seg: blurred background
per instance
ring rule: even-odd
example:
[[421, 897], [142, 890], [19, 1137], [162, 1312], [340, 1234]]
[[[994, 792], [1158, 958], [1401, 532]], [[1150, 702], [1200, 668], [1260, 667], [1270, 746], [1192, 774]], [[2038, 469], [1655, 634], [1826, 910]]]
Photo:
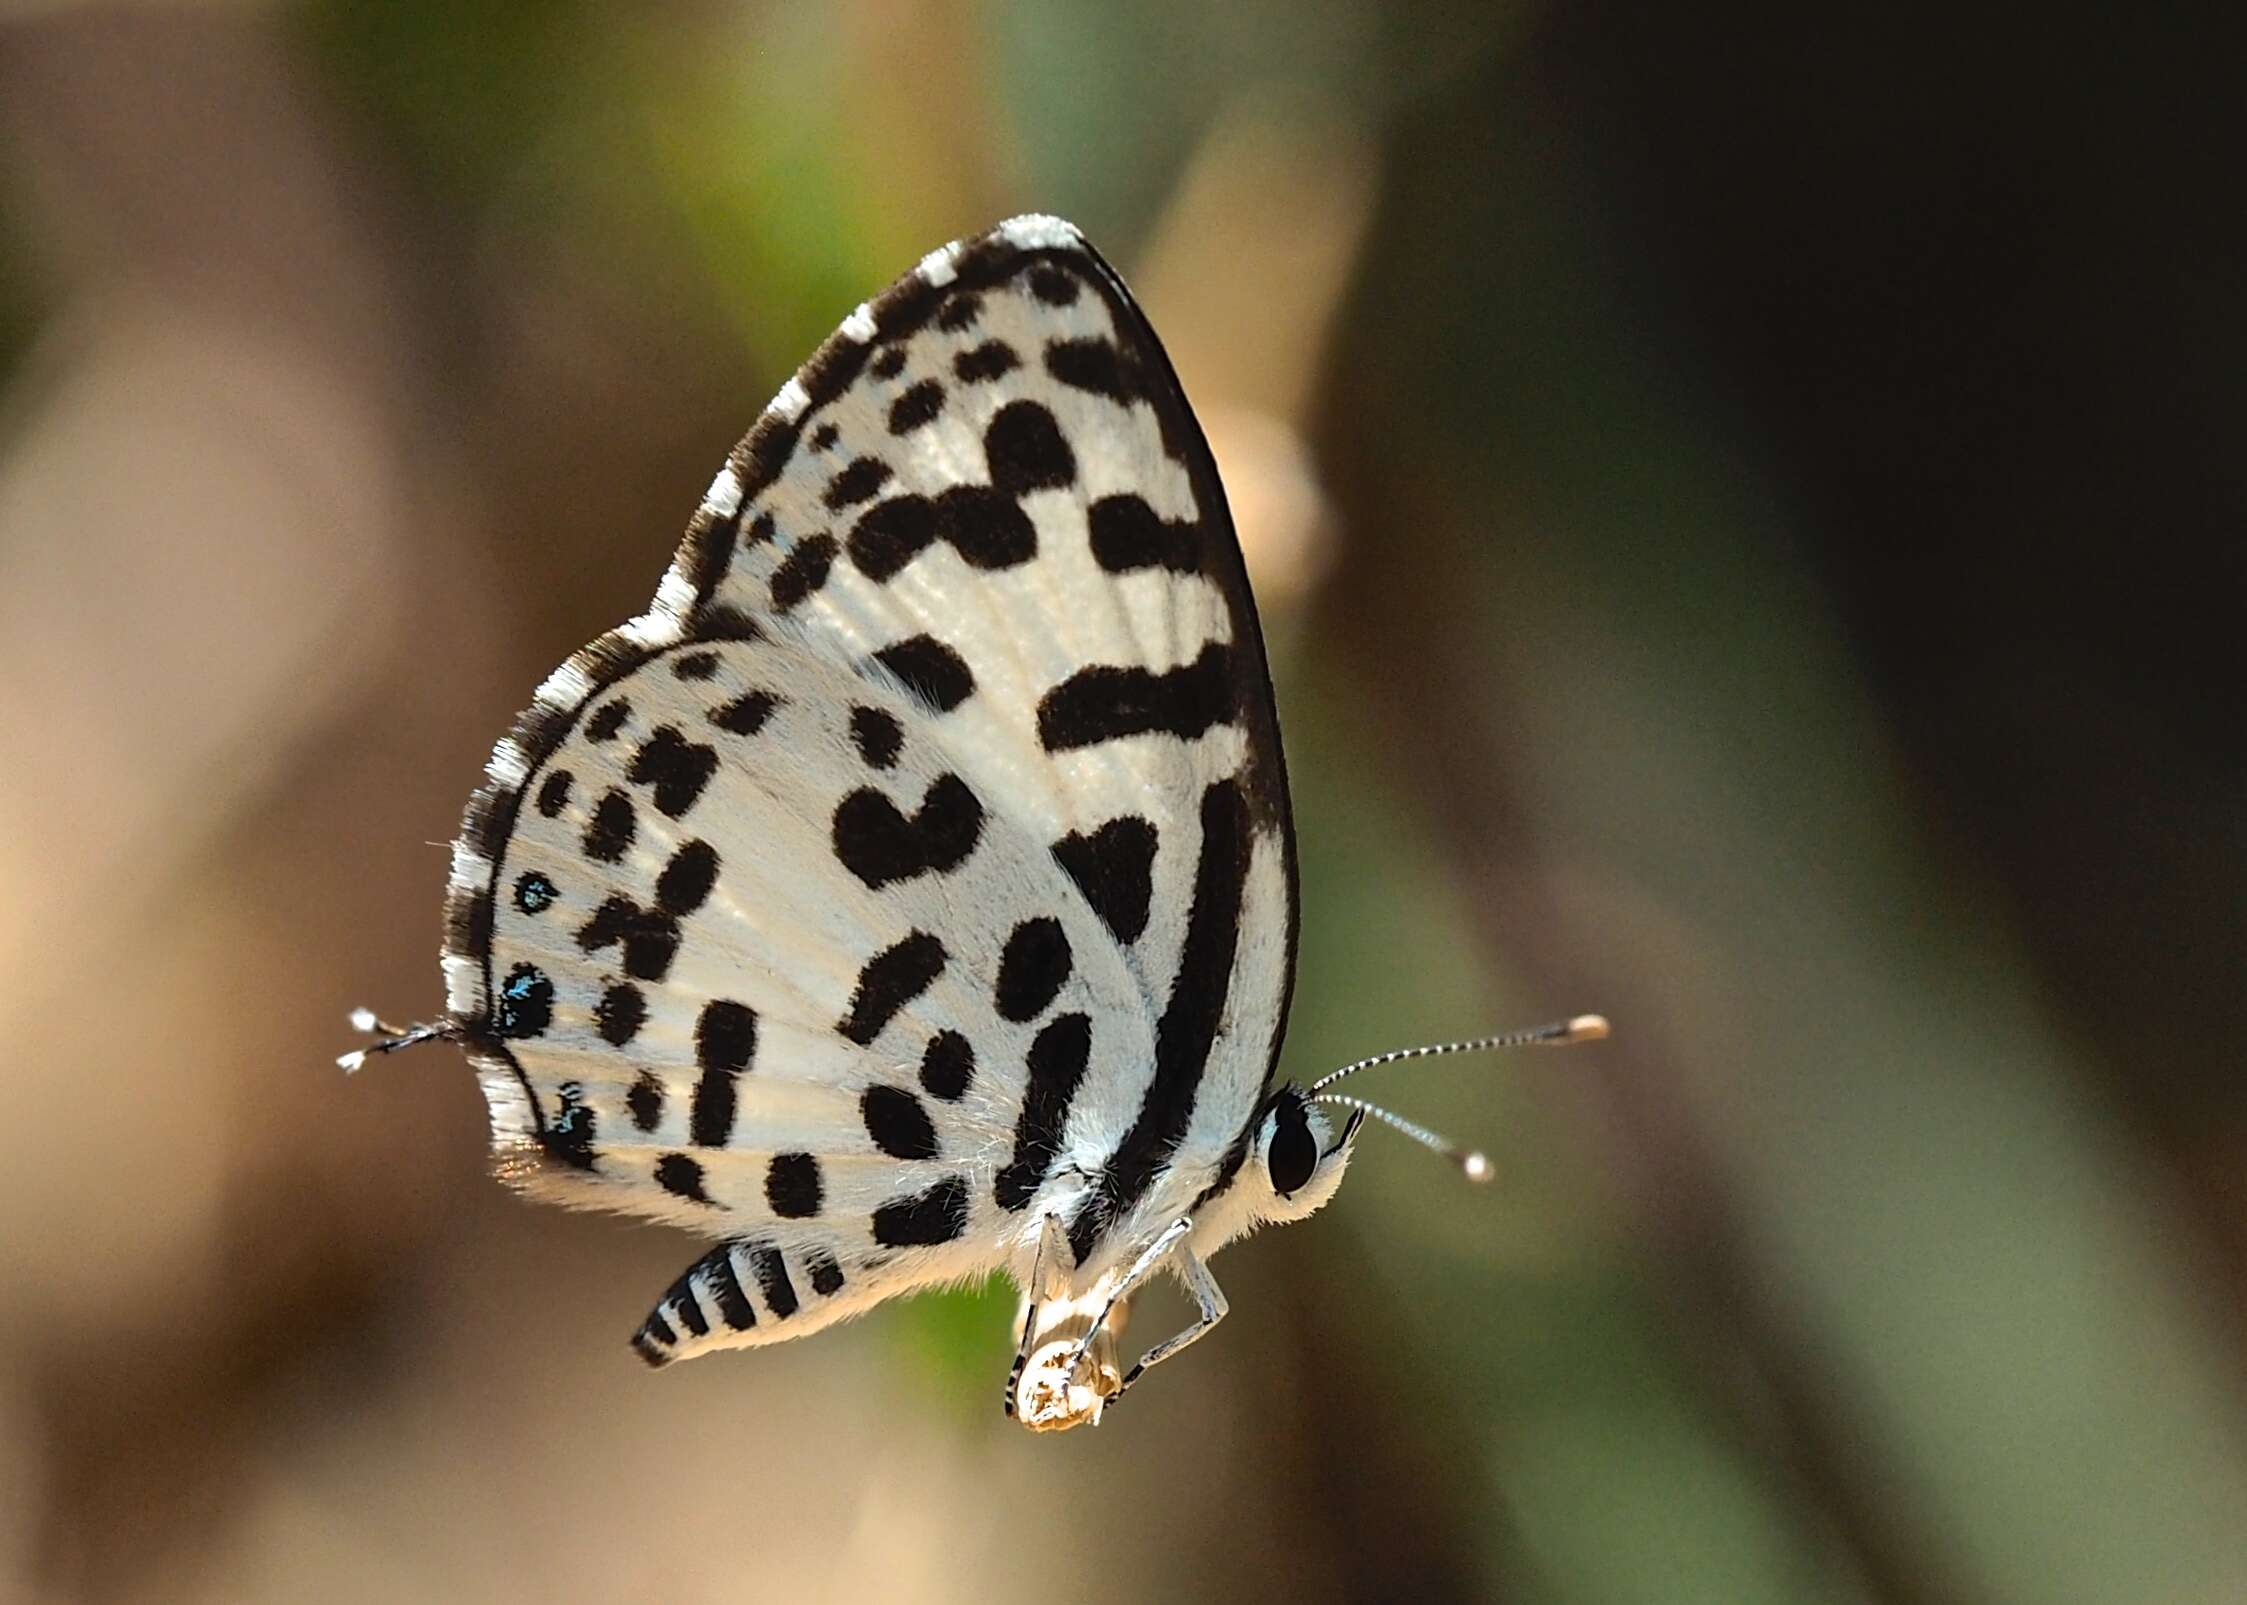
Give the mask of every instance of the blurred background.
[[[33, 1600], [1474, 1598], [1524, 1601], [2211, 1602], [2247, 1599], [2247, 1085], [2239, 1042], [2247, 824], [2240, 660], [2247, 326], [2236, 57], [2165, 18], [1787, 8], [1050, 0], [620, 5], [489, 0], [106, 6], [13, 3], [0, 23], [0, 1089], [0, 1596]], [[446, 1047], [337, 1075], [351, 1005], [431, 1012], [446, 843], [489, 746], [554, 662], [643, 605], [715, 464], [816, 340], [929, 247], [1031, 207], [1075, 218], [1133, 280], [1210, 426], [1268, 620], [1297, 797], [1307, 921], [1289, 1064], [1301, 1076], [1373, 1049], [1604, 1009], [1608, 1045], [1395, 1070], [1370, 1093], [1492, 1151], [1499, 1181], [1479, 1192], [1378, 1131], [1332, 1211], [1222, 1257], [1232, 1321], [1097, 1431], [1033, 1440], [997, 1413], [1012, 1298], [1001, 1290], [898, 1305], [816, 1342], [646, 1374], [623, 1340], [696, 1246], [668, 1231], [521, 1204], [486, 1176], [481, 1095]]]

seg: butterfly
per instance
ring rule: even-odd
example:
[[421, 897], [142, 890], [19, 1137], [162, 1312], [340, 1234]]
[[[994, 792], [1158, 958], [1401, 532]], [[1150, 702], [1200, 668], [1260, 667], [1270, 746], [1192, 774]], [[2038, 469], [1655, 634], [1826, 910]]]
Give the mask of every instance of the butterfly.
[[[1065, 221], [1025, 215], [935, 252], [849, 318], [778, 393], [711, 482], [649, 610], [571, 656], [493, 752], [451, 854], [441, 1022], [400, 1032], [361, 1012], [354, 1022], [387, 1038], [343, 1062], [440, 1036], [463, 1046], [487, 1095], [498, 1171], [529, 1195], [660, 1220], [718, 1240], [659, 1299], [630, 1341], [649, 1365], [807, 1335], [905, 1292], [1007, 1272], [1025, 1291], [1006, 1409], [1038, 1429], [1080, 1426], [1226, 1315], [1209, 1257], [1252, 1227], [1308, 1217], [1332, 1197], [1370, 1114], [1487, 1174], [1487, 1164], [1375, 1106], [1325, 1090], [1340, 1075], [1405, 1056], [1601, 1035], [1596, 1015], [1527, 1033], [1377, 1056], [1303, 1087], [1276, 1083], [1299, 931], [1296, 856], [1279, 729], [1255, 604], [1211, 453], [1160, 343], [1113, 268]], [[1114, 1347], [1133, 1293], [1165, 1271], [1185, 1284], [1195, 1319], [1124, 1370]]]

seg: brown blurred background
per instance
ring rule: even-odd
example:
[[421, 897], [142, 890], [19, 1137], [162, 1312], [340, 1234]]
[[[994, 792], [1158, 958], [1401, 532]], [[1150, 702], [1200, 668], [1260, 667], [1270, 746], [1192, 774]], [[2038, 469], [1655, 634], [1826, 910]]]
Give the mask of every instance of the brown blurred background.
[[[1937, 10], [1419, 4], [317, 2], [10, 6], [0, 30], [0, 1268], [0, 1596], [39, 1600], [1491, 1598], [1522, 1601], [2217, 1602], [2247, 1599], [2247, 1086], [2239, 1043], [2247, 832], [2240, 661], [2247, 327], [2236, 56], [2148, 9], [2094, 22]], [[1375, 1095], [1492, 1150], [1500, 1182], [1478, 1193], [1377, 1131], [1330, 1213], [1224, 1256], [1232, 1322], [1097, 1431], [1035, 1441], [998, 1416], [1007, 1295], [922, 1299], [810, 1343], [647, 1375], [622, 1340], [694, 1248], [669, 1232], [522, 1205], [484, 1175], [481, 1097], [447, 1048], [336, 1075], [348, 1007], [432, 1010], [445, 843], [490, 743], [555, 661], [643, 604], [708, 474], [777, 383], [843, 313], [935, 244], [1030, 207], [1077, 219], [1136, 283], [1211, 428], [1269, 620], [1298, 797], [1307, 920], [1291, 1067], [1597, 1006], [1619, 1029], [1605, 1047], [1393, 1072]]]

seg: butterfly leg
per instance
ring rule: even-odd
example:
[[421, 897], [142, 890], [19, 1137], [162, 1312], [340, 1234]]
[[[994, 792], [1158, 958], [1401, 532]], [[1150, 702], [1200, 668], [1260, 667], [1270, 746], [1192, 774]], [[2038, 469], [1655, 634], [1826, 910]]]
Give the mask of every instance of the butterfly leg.
[[1182, 1244], [1176, 1249], [1175, 1264], [1197, 1306], [1197, 1318], [1193, 1324], [1151, 1349], [1125, 1374], [1114, 1398], [1120, 1398], [1138, 1378], [1155, 1365], [1184, 1349], [1205, 1334], [1227, 1315], [1230, 1305], [1204, 1262], [1186, 1245]]
[[1007, 1380], [1004, 1404], [1005, 1414], [1011, 1418], [1016, 1414], [1017, 1393], [1031, 1350], [1043, 1304], [1066, 1298], [1069, 1291], [1071, 1257], [1063, 1224], [1055, 1213], [1044, 1214], [1021, 1317], [1017, 1348]]
[[1068, 1375], [1075, 1376], [1083, 1366], [1094, 1339], [1103, 1329], [1117, 1304], [1128, 1297], [1158, 1269], [1166, 1258], [1183, 1243], [1193, 1224], [1190, 1218], [1180, 1218], [1156, 1236], [1129, 1266], [1110, 1293], [1097, 1319], [1070, 1357]]

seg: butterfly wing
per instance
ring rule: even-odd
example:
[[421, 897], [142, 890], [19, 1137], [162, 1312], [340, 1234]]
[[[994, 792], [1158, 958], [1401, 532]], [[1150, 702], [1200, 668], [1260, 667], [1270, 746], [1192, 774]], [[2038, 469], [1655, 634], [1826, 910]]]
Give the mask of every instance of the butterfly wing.
[[1277, 1051], [1292, 973], [1294, 878], [1285, 781], [1258, 626], [1216, 472], [1165, 356], [1119, 280], [1065, 223], [1030, 217], [933, 255], [845, 324], [782, 391], [715, 480], [650, 611], [571, 658], [495, 752], [456, 849], [445, 958], [449, 1009], [482, 1074], [504, 1173], [545, 1197], [661, 1218], [728, 1239], [665, 1297], [639, 1342], [660, 1355], [795, 1335], [899, 1290], [1014, 1263], [1049, 1210], [1066, 1218], [1081, 1273], [1114, 1260], [1155, 1214], [1230, 1178]]

